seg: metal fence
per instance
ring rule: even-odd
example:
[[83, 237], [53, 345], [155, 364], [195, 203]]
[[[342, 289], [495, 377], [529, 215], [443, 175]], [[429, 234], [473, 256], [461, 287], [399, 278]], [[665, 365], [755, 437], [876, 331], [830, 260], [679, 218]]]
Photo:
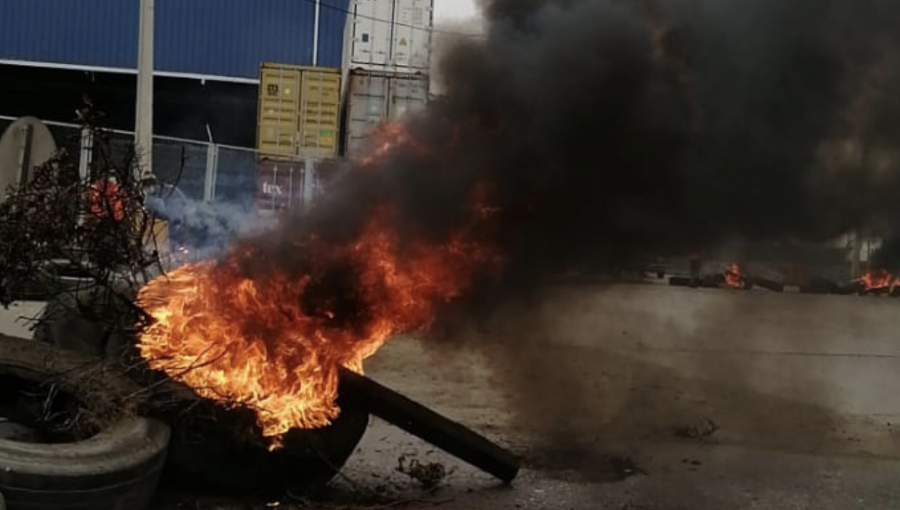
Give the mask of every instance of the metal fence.
[[[267, 203], [271, 203], [273, 209], [294, 208], [310, 197], [304, 190], [307, 165], [317, 163], [308, 160], [278, 161], [282, 168], [297, 169], [297, 179], [292, 179], [289, 187], [277, 185], [282, 179], [277, 170], [274, 175], [267, 175], [273, 170], [272, 162], [259, 163], [255, 149], [163, 136], [155, 136], [153, 146], [153, 170], [158, 179], [164, 183], [176, 186], [186, 197], [211, 203], [226, 203], [248, 209], [257, 208], [268, 209]], [[90, 150], [83, 150], [89, 141], [84, 140], [79, 125], [49, 121], [44, 121], [53, 135], [57, 146], [65, 149], [79, 163], [91, 154]], [[110, 130], [111, 158], [125, 158], [133, 146], [134, 134], [128, 131]], [[16, 119], [0, 115], [0, 134]]]

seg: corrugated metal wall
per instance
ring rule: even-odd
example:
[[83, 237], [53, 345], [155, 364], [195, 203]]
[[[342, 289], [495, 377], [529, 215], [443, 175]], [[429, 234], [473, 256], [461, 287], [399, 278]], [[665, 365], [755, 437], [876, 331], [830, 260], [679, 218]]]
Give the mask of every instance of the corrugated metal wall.
[[[258, 75], [260, 63], [265, 61], [301, 65], [312, 65], [315, 0], [155, 0], [155, 66], [157, 71], [255, 79]], [[11, 60], [112, 68], [135, 69], [137, 57], [138, 0], [0, 0], [0, 60]], [[346, 11], [350, 0], [321, 0], [318, 66], [340, 67]]]
[[26, 60], [123, 68], [135, 68], [137, 50], [138, 1], [114, 0], [1, 0], [0, 5], [0, 59]]

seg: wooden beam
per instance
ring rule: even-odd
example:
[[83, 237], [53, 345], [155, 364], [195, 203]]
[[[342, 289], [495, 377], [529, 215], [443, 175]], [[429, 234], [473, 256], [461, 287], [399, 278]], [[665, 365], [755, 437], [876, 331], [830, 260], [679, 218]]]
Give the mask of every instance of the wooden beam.
[[520, 468], [519, 459], [511, 453], [471, 430], [366, 377], [342, 368], [340, 376], [340, 392], [360, 401], [368, 409], [369, 413], [379, 417], [492, 475], [506, 483], [511, 482], [517, 475]]

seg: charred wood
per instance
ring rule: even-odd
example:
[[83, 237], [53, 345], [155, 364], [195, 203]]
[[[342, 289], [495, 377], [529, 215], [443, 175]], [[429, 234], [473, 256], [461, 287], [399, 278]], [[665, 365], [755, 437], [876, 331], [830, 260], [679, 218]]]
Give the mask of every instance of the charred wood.
[[340, 390], [342, 394], [350, 395], [361, 403], [371, 414], [379, 417], [469, 463], [507, 483], [511, 482], [517, 475], [520, 467], [519, 459], [510, 452], [491, 442], [479, 434], [368, 378], [346, 369], [342, 369], [340, 379]]
[[670, 286], [686, 286], [694, 288], [700, 287], [703, 288], [718, 288], [722, 285], [724, 285], [724, 278], [720, 275], [714, 275], [701, 278], [700, 280], [696, 280], [688, 276], [671, 276], [668, 281]]
[[822, 277], [813, 277], [807, 284], [800, 287], [800, 292], [808, 294], [837, 294], [841, 293], [841, 287], [833, 281]]
[[769, 290], [776, 292], [784, 292], [784, 283], [775, 281], [760, 277], [750, 277], [748, 280], [748, 285], [753, 286], [758, 286], [763, 288]]
[[670, 286], [690, 286], [693, 280], [689, 277], [683, 276], [671, 276], [668, 281]]
[[886, 286], [882, 287], [875, 287], [867, 289], [863, 288], [859, 291], [860, 295], [869, 295], [882, 296], [890, 293], [890, 288]]

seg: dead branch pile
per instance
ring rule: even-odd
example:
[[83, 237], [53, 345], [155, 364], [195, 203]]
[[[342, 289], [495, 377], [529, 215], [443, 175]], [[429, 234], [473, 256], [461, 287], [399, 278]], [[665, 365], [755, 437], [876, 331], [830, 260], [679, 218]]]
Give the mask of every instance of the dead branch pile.
[[[87, 292], [105, 292], [106, 301], [115, 301], [120, 296], [130, 304], [130, 293], [153, 275], [161, 272], [160, 253], [151, 234], [154, 219], [144, 206], [146, 182], [141, 181], [135, 167], [138, 155], [131, 144], [116, 144], [105, 124], [105, 118], [87, 100], [78, 115], [92, 142], [90, 163], [85, 171], [79, 172], [79, 155], [62, 150], [44, 164], [34, 169], [31, 180], [5, 192], [5, 200], [0, 203], [0, 304], [5, 306], [18, 299], [45, 299], [62, 294], [80, 296]], [[131, 324], [114, 324], [114, 328], [135, 327]]]

